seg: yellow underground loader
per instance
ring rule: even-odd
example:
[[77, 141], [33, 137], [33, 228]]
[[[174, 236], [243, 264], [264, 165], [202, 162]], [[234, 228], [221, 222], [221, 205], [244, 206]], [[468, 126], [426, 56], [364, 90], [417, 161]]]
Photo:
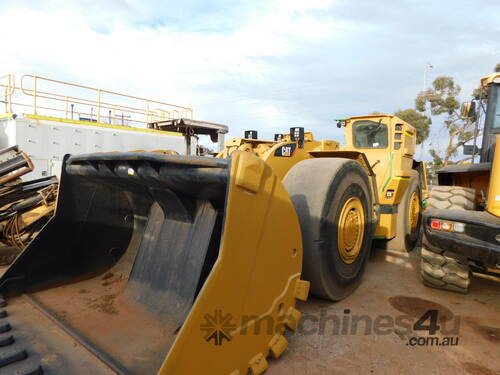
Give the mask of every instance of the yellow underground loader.
[[[430, 287], [462, 293], [468, 293], [473, 273], [500, 277], [500, 73], [495, 73], [482, 78], [480, 82], [482, 90], [487, 91], [487, 98], [484, 125], [481, 133], [482, 145], [480, 150], [474, 145], [464, 146], [464, 153], [473, 155], [480, 154], [479, 163], [459, 164], [448, 165], [437, 171], [438, 184], [432, 187], [429, 200], [429, 209], [423, 217], [423, 244], [421, 254], [421, 274], [423, 283]], [[474, 111], [475, 102], [463, 104], [462, 113], [463, 117], [476, 117], [476, 127], [480, 118]]]
[[419, 229], [423, 184], [421, 165], [411, 159], [415, 149], [415, 129], [394, 116], [376, 116], [351, 117], [338, 123], [346, 128], [346, 147], [329, 140], [318, 141], [299, 127], [271, 142], [247, 138], [230, 140], [217, 158], [193, 157], [140, 152], [75, 155], [64, 158], [56, 214], [0, 279], [0, 373], [5, 374], [138, 374], [142, 375], [229, 374], [260, 374], [268, 368], [267, 356], [279, 357], [287, 347], [285, 329], [297, 329], [301, 313], [295, 308], [296, 300], [306, 300], [309, 292], [334, 301], [344, 298], [356, 288], [366, 265], [373, 238], [397, 243], [404, 250], [414, 246]]

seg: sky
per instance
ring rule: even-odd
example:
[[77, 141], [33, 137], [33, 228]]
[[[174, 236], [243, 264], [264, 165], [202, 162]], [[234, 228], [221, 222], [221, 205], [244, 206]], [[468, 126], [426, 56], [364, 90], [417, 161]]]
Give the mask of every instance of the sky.
[[[374, 112], [390, 113], [414, 106], [414, 98], [424, 86], [424, 72], [430, 62], [426, 76], [427, 86], [439, 75], [451, 75], [462, 88], [461, 100], [467, 100], [482, 76], [489, 74], [500, 60], [500, 2], [488, 0], [448, 0], [438, 1], [416, 0], [373, 1], [365, 0], [269, 0], [175, 1], [127, 0], [101, 1], [79, 0], [1, 0], [0, 5], [2, 52], [0, 59], [1, 73], [34, 74], [93, 86], [192, 107], [195, 119], [225, 124], [230, 127], [229, 136], [242, 136], [245, 129], [258, 130], [260, 138], [269, 138], [294, 126], [302, 126], [314, 132], [316, 138], [342, 140], [342, 130], [336, 127], [334, 119]], [[439, 121], [435, 121], [428, 144], [446, 143]]]

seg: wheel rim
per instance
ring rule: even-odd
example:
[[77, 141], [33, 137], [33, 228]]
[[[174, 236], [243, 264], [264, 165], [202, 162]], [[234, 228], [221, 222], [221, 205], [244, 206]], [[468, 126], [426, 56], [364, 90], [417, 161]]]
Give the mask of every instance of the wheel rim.
[[340, 257], [344, 263], [349, 264], [353, 263], [357, 258], [361, 250], [364, 234], [364, 227], [365, 223], [363, 206], [359, 198], [355, 197], [350, 197], [345, 203], [339, 216], [338, 229], [338, 249]]
[[417, 228], [418, 224], [420, 211], [419, 196], [417, 192], [413, 192], [413, 193], [410, 200], [408, 216], [408, 227], [410, 228], [410, 232], [414, 232]]

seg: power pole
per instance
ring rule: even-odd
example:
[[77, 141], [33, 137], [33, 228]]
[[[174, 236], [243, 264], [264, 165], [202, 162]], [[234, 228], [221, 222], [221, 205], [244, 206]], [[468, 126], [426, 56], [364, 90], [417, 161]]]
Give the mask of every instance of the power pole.
[[423, 91], [427, 90], [427, 73], [429, 69], [433, 69], [433, 65], [431, 63], [427, 62], [424, 69], [423, 80], [424, 78], [423, 84], [424, 82]]
[[[433, 65], [429, 62], [427, 62], [424, 69], [423, 80], [423, 91], [426, 91], [427, 89], [427, 73], [429, 69], [433, 69]], [[425, 141], [424, 140], [421, 144], [420, 151], [420, 160], [422, 160], [423, 156], [424, 149], [424, 145]], [[425, 105], [425, 108], [424, 115], [427, 115], [427, 105]]]

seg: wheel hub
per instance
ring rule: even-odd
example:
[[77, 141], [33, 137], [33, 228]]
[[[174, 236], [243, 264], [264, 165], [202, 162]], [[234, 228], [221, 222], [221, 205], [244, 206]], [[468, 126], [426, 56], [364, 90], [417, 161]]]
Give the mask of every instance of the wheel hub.
[[338, 229], [338, 249], [340, 257], [344, 263], [349, 264], [353, 263], [356, 259], [361, 249], [364, 235], [364, 211], [363, 206], [359, 198], [355, 197], [350, 197], [345, 203], [339, 216]]
[[408, 216], [408, 225], [410, 229], [411, 232], [413, 232], [417, 229], [419, 218], [420, 210], [419, 197], [417, 192], [413, 192], [413, 193], [410, 200]]

